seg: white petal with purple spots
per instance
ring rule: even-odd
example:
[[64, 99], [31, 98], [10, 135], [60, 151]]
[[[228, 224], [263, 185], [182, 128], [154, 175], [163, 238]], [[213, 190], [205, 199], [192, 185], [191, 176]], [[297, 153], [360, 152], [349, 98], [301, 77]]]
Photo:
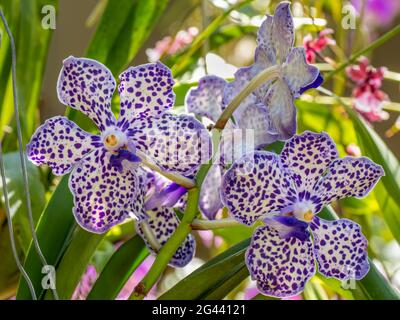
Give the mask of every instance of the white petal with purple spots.
[[294, 32], [293, 19], [290, 10], [290, 2], [281, 2], [276, 8], [273, 16], [268, 15], [261, 25], [257, 37], [258, 46], [265, 54], [265, 58], [272, 63], [283, 63], [288, 55], [294, 43]]
[[[235, 74], [235, 79], [231, 82], [226, 85], [225, 88], [222, 100], [222, 109], [225, 109], [236, 95], [241, 91], [256, 74], [254, 69], [251, 65], [251, 67], [246, 67], [238, 69]], [[257, 97], [254, 93], [249, 94], [241, 103], [239, 107], [234, 111], [233, 116], [236, 120], [241, 118], [241, 111], [247, 107], [247, 106], [252, 105], [257, 102]]]
[[190, 89], [187, 94], [185, 98], [185, 104], [188, 111], [197, 115], [206, 117], [215, 122], [217, 121], [219, 117], [222, 112], [222, 103], [223, 93], [227, 82], [223, 79], [216, 76], [205, 76], [199, 80], [198, 87]]
[[334, 160], [329, 166], [326, 174], [315, 186], [313, 192], [316, 198], [314, 201], [317, 205], [316, 212], [320, 211], [322, 207], [334, 201], [347, 197], [354, 197], [361, 198], [367, 195], [370, 191], [384, 174], [384, 172], [381, 166], [376, 164], [366, 157], [355, 158], [351, 157], [345, 157], [345, 158]]
[[165, 113], [156, 121], [139, 122], [140, 127], [130, 131], [129, 135], [136, 143], [137, 148], [151, 157], [154, 162], [164, 170], [170, 172], [176, 172], [185, 175], [191, 174], [197, 170], [200, 165], [206, 162], [210, 158], [212, 149], [211, 140], [209, 133], [201, 123], [191, 116], [183, 115], [176, 116], [169, 113]]
[[171, 72], [167, 67], [160, 62], [141, 65], [135, 67], [131, 67], [122, 73], [119, 78], [120, 82], [118, 89], [121, 101], [121, 106], [120, 115], [118, 122], [121, 127], [125, 127], [134, 128], [132, 121], [139, 118], [147, 118], [158, 117], [166, 110], [172, 107], [175, 99], [175, 95], [172, 89], [174, 82]]
[[346, 219], [342, 219], [333, 221], [328, 221], [315, 217], [311, 225], [311, 229], [313, 233], [314, 239], [315, 254], [317, 259], [319, 272], [328, 278], [333, 277], [340, 280], [353, 279], [360, 280], [369, 272], [369, 266], [367, 250], [368, 243], [361, 231], [361, 227], [356, 223]]
[[248, 154], [243, 157], [234, 163], [224, 176], [221, 191], [221, 199], [233, 217], [244, 224], [251, 225], [259, 218], [279, 212], [294, 203], [297, 199], [297, 195], [292, 181], [287, 171], [283, 167], [278, 156], [274, 153], [262, 151], [255, 151], [254, 153]]
[[[326, 171], [330, 163], [337, 158], [339, 155], [334, 142], [328, 134], [324, 133], [315, 133], [308, 131], [306, 131], [301, 134], [293, 137], [286, 142], [280, 156], [283, 165], [291, 172], [291, 176], [295, 183], [299, 193], [303, 192], [305, 193], [310, 192], [316, 183]], [[300, 195], [301, 199], [307, 196], [306, 195]]]
[[280, 137], [276, 134], [270, 132], [271, 125], [271, 121], [268, 110], [263, 104], [252, 104], [242, 109], [241, 112], [240, 118], [237, 119], [237, 127], [244, 129], [253, 130], [254, 142], [253, 149], [264, 147], [276, 141]]
[[267, 15], [265, 20], [261, 24], [260, 28], [258, 29], [257, 36], [257, 47], [255, 55], [255, 62], [268, 67], [268, 66], [276, 64], [276, 47], [274, 42], [275, 40], [273, 36], [273, 29], [274, 19], [272, 15]]
[[[179, 224], [179, 220], [173, 208], [163, 207], [162, 208], [158, 208], [148, 211], [149, 219], [145, 221], [141, 223], [147, 223], [150, 229], [161, 246], [163, 246], [175, 231]], [[175, 267], [183, 267], [189, 263], [193, 258], [195, 253], [196, 243], [194, 237], [190, 234], [189, 234], [174, 254], [169, 264]], [[136, 231], [143, 239], [150, 250], [155, 254], [154, 250], [147, 239], [140, 223], [136, 224]]]
[[117, 168], [110, 166], [110, 153], [105, 150], [99, 148], [90, 154], [74, 167], [70, 177], [69, 184], [70, 189], [74, 196], [74, 207], [73, 212], [79, 224], [85, 229], [91, 232], [98, 233], [103, 233], [115, 225], [125, 220], [131, 210], [131, 206], [137, 197], [139, 188], [138, 184], [139, 182], [137, 175], [128, 167], [124, 166], [123, 171], [119, 172]]
[[63, 61], [63, 67], [60, 73], [57, 86], [58, 98], [62, 103], [80, 111], [89, 117], [98, 127], [101, 131], [110, 126], [115, 125], [116, 121], [114, 116], [111, 111], [111, 99], [116, 86], [113, 76], [109, 69], [99, 62], [91, 59], [83, 58], [76, 58], [71, 56]]
[[132, 200], [129, 210], [136, 217], [138, 221], [149, 219], [145, 209], [145, 202], [147, 191], [148, 193], [151, 178], [148, 172], [144, 170], [140, 167], [137, 168], [138, 184], [139, 184], [136, 198], [133, 202]]
[[199, 196], [199, 209], [207, 218], [211, 220], [215, 219], [217, 213], [223, 206], [221, 200], [220, 193], [222, 177], [222, 168], [217, 164], [213, 164], [209, 170], [202, 184], [201, 189]]
[[291, 137], [296, 133], [297, 121], [296, 109], [293, 102], [293, 98], [289, 88], [285, 82], [279, 79], [271, 86], [271, 87], [266, 95], [264, 102], [269, 111], [269, 115], [271, 120], [271, 131], [279, 135], [281, 140], [285, 140]]
[[270, 226], [267, 225], [257, 228], [253, 235], [251, 243], [246, 253], [246, 263], [250, 272], [251, 278], [257, 282], [257, 286], [260, 291], [268, 296], [281, 297], [288, 297], [296, 295], [302, 292], [306, 283], [315, 273], [315, 261], [312, 242], [310, 236], [307, 240], [302, 241], [295, 237], [281, 238], [278, 231]]
[[305, 49], [298, 47], [292, 49], [289, 54], [286, 62], [283, 67], [283, 76], [291, 91], [294, 98], [297, 98], [302, 93], [302, 89], [313, 83], [319, 75], [319, 70], [317, 67], [310, 65], [306, 62]]
[[290, 10], [290, 2], [281, 2], [276, 8], [274, 13], [273, 22], [272, 38], [276, 49], [277, 61], [284, 62], [294, 44], [294, 28], [293, 19]]
[[49, 119], [41, 126], [35, 132], [26, 148], [29, 160], [33, 162], [37, 166], [45, 164], [52, 168], [52, 172], [56, 175], [62, 175], [70, 172], [75, 163], [79, 161], [101, 144], [100, 137], [88, 133], [79, 128], [75, 123], [62, 116], [58, 116]]

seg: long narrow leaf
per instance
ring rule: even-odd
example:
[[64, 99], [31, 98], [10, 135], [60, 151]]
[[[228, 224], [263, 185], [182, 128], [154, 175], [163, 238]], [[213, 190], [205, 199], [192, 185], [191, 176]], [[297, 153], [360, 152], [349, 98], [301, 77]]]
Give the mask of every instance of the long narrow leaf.
[[112, 300], [115, 299], [127, 281], [143, 260], [147, 257], [149, 253], [142, 239], [136, 235], [121, 246], [113, 255], [105, 266], [95, 283], [87, 298], [88, 300], [97, 299], [108, 299]]

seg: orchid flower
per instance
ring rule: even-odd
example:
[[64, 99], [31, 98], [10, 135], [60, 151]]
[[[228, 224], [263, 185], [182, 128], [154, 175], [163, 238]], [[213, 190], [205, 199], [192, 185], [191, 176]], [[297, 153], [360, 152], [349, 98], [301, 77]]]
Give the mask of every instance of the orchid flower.
[[232, 165], [224, 176], [221, 191], [221, 199], [234, 219], [246, 225], [252, 225], [259, 220], [265, 224], [257, 228], [253, 234], [252, 241], [246, 253], [246, 263], [253, 280], [257, 281], [259, 290], [268, 296], [285, 297], [297, 295], [303, 290], [306, 283], [315, 273], [315, 259], [317, 262], [319, 272], [325, 276], [343, 280], [351, 278], [362, 279], [370, 269], [367, 254], [367, 240], [361, 232], [361, 226], [347, 219], [327, 221], [316, 216], [322, 209], [333, 201], [348, 197], [365, 197], [384, 173], [382, 167], [363, 157], [358, 158], [348, 157], [339, 159], [336, 147], [332, 139], [325, 133], [318, 134], [307, 131], [287, 141], [280, 156], [270, 152], [258, 151], [246, 155]]
[[318, 34], [317, 38], [314, 39], [311, 34], [306, 35], [303, 40], [303, 45], [306, 51], [306, 61], [309, 63], [315, 63], [316, 61], [317, 53], [319, 53], [324, 50], [327, 46], [336, 44], [335, 40], [329, 37], [329, 35], [333, 34], [335, 32], [331, 29], [325, 29], [321, 31]]
[[[220, 196], [221, 177], [225, 170], [225, 166], [231, 163], [233, 159], [253, 150], [270, 144], [276, 140], [278, 136], [269, 134], [269, 125], [268, 112], [263, 105], [251, 104], [246, 105], [242, 104], [233, 115], [234, 121], [230, 120], [224, 130], [223, 130], [218, 152], [216, 153], [214, 161], [203, 182], [200, 193], [199, 206], [200, 211], [209, 219], [213, 220], [218, 212], [222, 207]], [[223, 111], [222, 102], [224, 91], [228, 83], [223, 79], [213, 75], [204, 77], [199, 80], [198, 87], [191, 88], [188, 92], [185, 99], [185, 103], [188, 112], [194, 113], [195, 115], [205, 117], [214, 122], [216, 122]]]
[[360, 57], [358, 65], [349, 66], [346, 70], [348, 76], [356, 85], [351, 95], [354, 97], [354, 107], [368, 122], [375, 122], [389, 119], [389, 114], [383, 110], [383, 102], [388, 101], [389, 99], [386, 93], [381, 90], [382, 82], [386, 68], [383, 67], [375, 68], [369, 64], [369, 60], [365, 57]]
[[285, 1], [277, 6], [273, 16], [268, 15], [259, 28], [257, 38], [257, 45], [254, 64], [248, 67], [239, 69], [235, 75], [235, 80], [227, 85], [223, 99], [223, 106], [226, 107], [241, 89], [248, 84], [251, 79], [264, 70], [271, 67], [276, 66], [279, 71], [279, 77], [274, 81], [269, 81], [256, 90], [243, 102], [253, 104], [254, 102], [264, 104], [268, 111], [270, 122], [269, 133], [278, 135], [281, 140], [288, 139], [296, 133], [296, 109], [293, 102], [298, 97], [304, 92], [309, 89], [318, 87], [324, 81], [317, 67], [307, 64], [304, 47], [293, 47], [294, 43], [294, 34], [293, 19], [290, 10], [290, 3]]
[[94, 122], [100, 131], [100, 135], [94, 135], [84, 131], [66, 117], [59, 116], [49, 119], [35, 132], [27, 146], [28, 158], [36, 165], [49, 165], [55, 175], [63, 175], [70, 172], [69, 187], [74, 196], [73, 214], [82, 228], [95, 233], [102, 233], [126, 219], [132, 211], [140, 221], [147, 218], [143, 203], [142, 180], [137, 173], [137, 167], [141, 160], [139, 152], [147, 156], [164, 171], [187, 175], [197, 170], [201, 163], [207, 160], [211, 155], [210, 138], [203, 125], [192, 117], [184, 115], [176, 116], [166, 111], [173, 106], [175, 97], [172, 88], [174, 82], [170, 70], [161, 63], [153, 63], [129, 68], [120, 75], [118, 91], [120, 96], [120, 114], [117, 120], [111, 110], [111, 100], [116, 84], [111, 72], [102, 64], [92, 59], [69, 57], [64, 61], [57, 85], [58, 97], [62, 103], [82, 112]]

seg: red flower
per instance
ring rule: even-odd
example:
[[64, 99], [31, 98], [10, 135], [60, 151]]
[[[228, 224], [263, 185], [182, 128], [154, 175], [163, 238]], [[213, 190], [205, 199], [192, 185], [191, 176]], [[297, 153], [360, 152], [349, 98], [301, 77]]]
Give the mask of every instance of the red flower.
[[383, 67], [375, 68], [369, 64], [369, 60], [365, 57], [360, 57], [358, 65], [353, 65], [347, 68], [346, 72], [348, 76], [356, 85], [351, 95], [354, 97], [354, 107], [363, 115], [365, 119], [372, 122], [387, 120], [390, 114], [382, 110], [383, 102], [388, 100], [388, 96], [381, 89], [383, 76], [386, 69]]
[[317, 38], [315, 39], [309, 34], [303, 38], [303, 45], [306, 50], [306, 58], [308, 63], [315, 63], [316, 59], [316, 53], [319, 53], [329, 45], [333, 45], [336, 43], [335, 40], [327, 36], [335, 32], [331, 29], [325, 29], [320, 32], [319, 33]]

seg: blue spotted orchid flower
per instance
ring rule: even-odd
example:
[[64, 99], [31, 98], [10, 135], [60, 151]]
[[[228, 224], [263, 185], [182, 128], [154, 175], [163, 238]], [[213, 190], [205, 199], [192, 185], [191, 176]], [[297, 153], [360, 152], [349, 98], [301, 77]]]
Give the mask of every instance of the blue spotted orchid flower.
[[277, 297], [285, 297], [297, 295], [303, 290], [306, 283], [315, 273], [315, 259], [318, 265], [318, 270], [322, 275], [342, 280], [363, 278], [370, 269], [367, 254], [367, 240], [361, 232], [361, 227], [356, 223], [346, 219], [327, 221], [316, 216], [324, 207], [334, 201], [347, 197], [355, 197], [360, 198], [366, 196], [384, 173], [383, 168], [364, 157], [356, 158], [350, 157], [338, 158], [338, 152], [332, 139], [325, 133], [318, 134], [307, 131], [287, 141], [280, 156], [270, 152], [258, 151], [244, 156], [232, 165], [223, 178], [221, 197], [224, 204], [234, 219], [246, 225], [252, 225], [257, 221], [261, 221], [265, 224], [257, 228], [253, 234], [251, 243], [246, 253], [246, 263], [252, 277], [257, 283], [259, 291], [267, 295]]
[[37, 129], [27, 147], [28, 158], [36, 165], [48, 165], [55, 175], [63, 175], [70, 172], [69, 187], [74, 196], [74, 204], [73, 213], [78, 223], [86, 230], [97, 233], [102, 233], [124, 220], [132, 213], [140, 220], [148, 218], [144, 206], [142, 180], [136, 171], [140, 158], [136, 155], [139, 151], [147, 156], [164, 171], [187, 175], [197, 170], [199, 166], [211, 156], [210, 139], [203, 125], [194, 118], [186, 115], [175, 116], [167, 111], [174, 105], [175, 96], [172, 90], [174, 82], [170, 70], [161, 63], [153, 63], [129, 68], [119, 76], [120, 113], [117, 121], [111, 110], [111, 99], [117, 85], [111, 72], [102, 64], [94, 60], [83, 58], [76, 58], [71, 56], [65, 60], [58, 80], [57, 89], [59, 100], [64, 104], [83, 113], [93, 121], [101, 132], [97, 136], [84, 131], [66, 117], [58, 116], [49, 119]]
[[[167, 179], [156, 173], [148, 171], [142, 170], [141, 176], [145, 182], [142, 190], [145, 194], [145, 201], [144, 205], [148, 218], [138, 222], [135, 225], [137, 234], [141, 236], [146, 245], [153, 254], [157, 253], [158, 248], [155, 248], [153, 243], [148, 238], [148, 232], [143, 228], [147, 227], [160, 248], [162, 247], [172, 235], [178, 226], [180, 221], [176, 213], [174, 207], [182, 210], [185, 205], [185, 199], [186, 189]], [[189, 234], [174, 254], [168, 265], [175, 267], [184, 267], [193, 259], [196, 248], [196, 242], [194, 236]]]
[[222, 101], [224, 108], [251, 80], [262, 71], [273, 66], [279, 66], [279, 79], [268, 81], [256, 90], [243, 101], [244, 104], [261, 104], [266, 107], [270, 121], [269, 133], [277, 135], [280, 140], [285, 140], [296, 134], [296, 109], [294, 105], [294, 100], [307, 90], [312, 88], [316, 88], [322, 84], [323, 79], [317, 67], [307, 64], [304, 47], [294, 47], [294, 32], [293, 19], [290, 10], [290, 3], [285, 1], [277, 6], [273, 16], [268, 15], [259, 28], [257, 36], [257, 45], [254, 62], [251, 66], [239, 69], [235, 75], [235, 80], [228, 84]]
[[[232, 163], [233, 158], [237, 158], [246, 153], [270, 144], [276, 140], [278, 136], [269, 134], [269, 126], [268, 113], [265, 106], [257, 104], [241, 104], [233, 116], [234, 121], [229, 120], [224, 130], [223, 130], [218, 152], [204, 180], [200, 191], [199, 200], [199, 210], [209, 219], [214, 220], [217, 213], [223, 206], [220, 197], [220, 193], [221, 179], [227, 165]], [[215, 123], [220, 116], [223, 110], [222, 101], [228, 82], [223, 79], [216, 76], [211, 75], [200, 78], [198, 86], [190, 89], [187, 94], [185, 100], [185, 104], [188, 112], [193, 113], [198, 116], [205, 117]], [[251, 133], [251, 139], [248, 138]]]

